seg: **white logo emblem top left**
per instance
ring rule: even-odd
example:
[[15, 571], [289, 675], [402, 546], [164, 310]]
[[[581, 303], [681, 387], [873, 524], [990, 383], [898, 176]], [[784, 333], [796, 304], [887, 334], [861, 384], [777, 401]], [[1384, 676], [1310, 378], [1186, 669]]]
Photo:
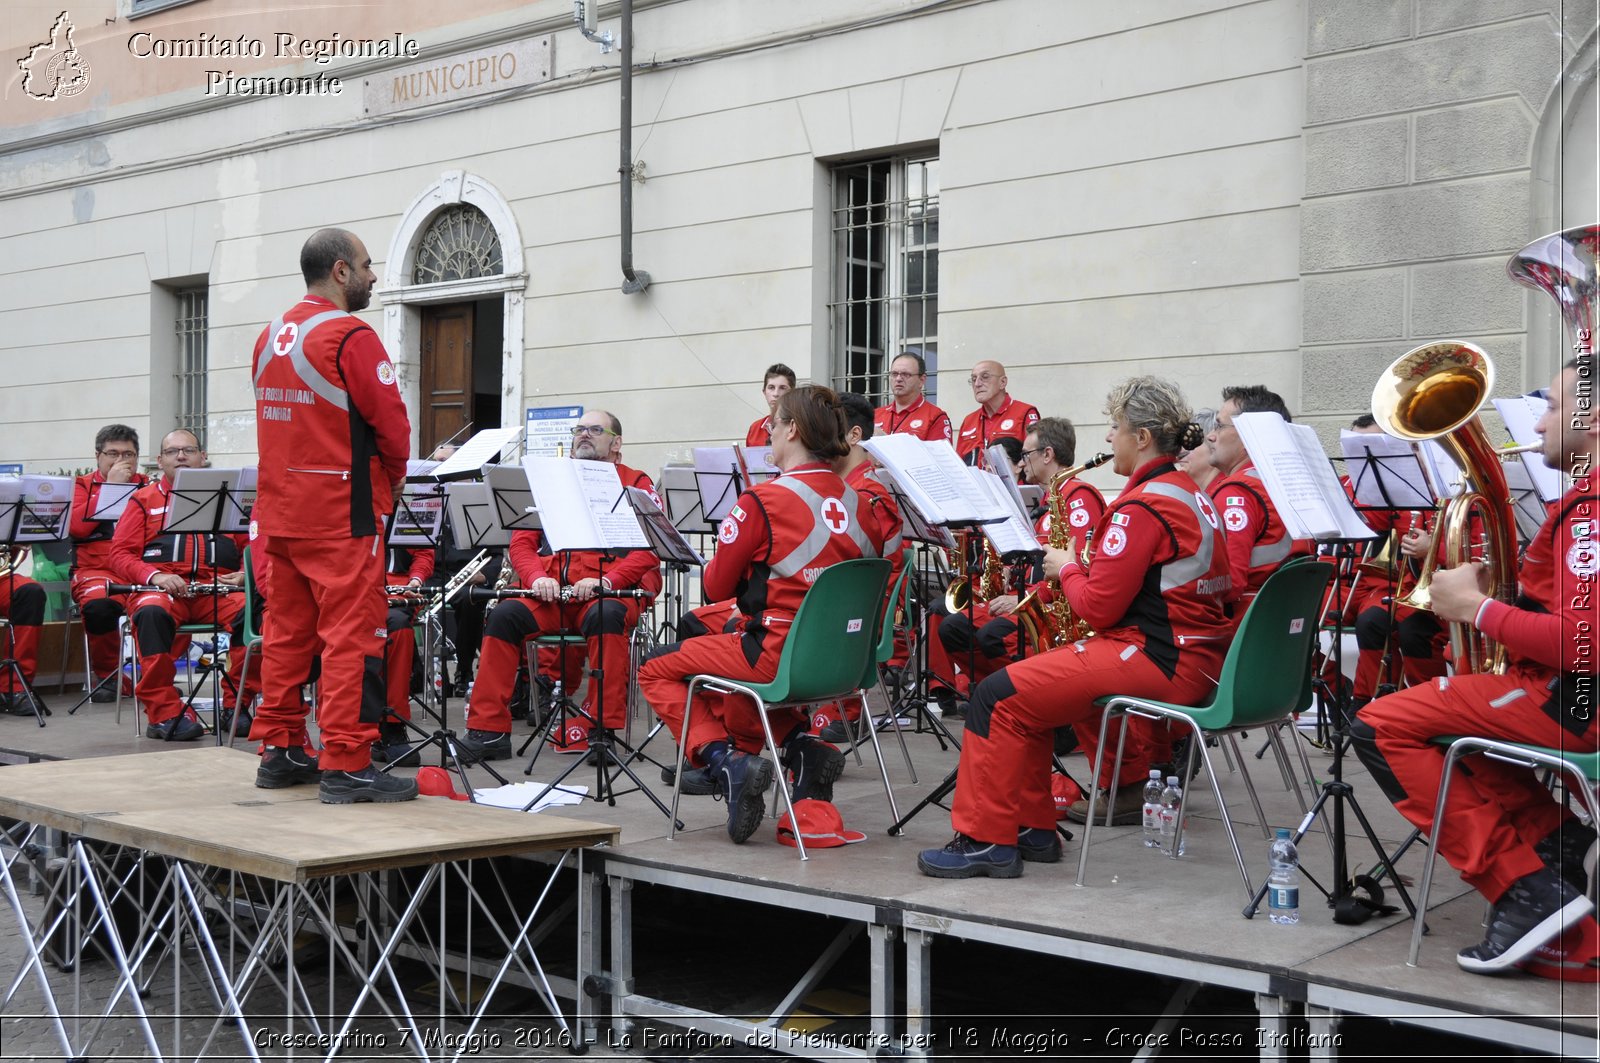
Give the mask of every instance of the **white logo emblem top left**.
[[298, 328], [296, 324], [288, 321], [273, 339], [273, 346], [274, 354], [278, 356], [287, 356], [294, 347], [298, 334]]
[[66, 11], [61, 11], [50, 30], [49, 39], [32, 45], [26, 56], [16, 61], [22, 74], [21, 88], [28, 97], [39, 100], [56, 100], [78, 95], [87, 88], [90, 80], [90, 66], [73, 41], [74, 28]]

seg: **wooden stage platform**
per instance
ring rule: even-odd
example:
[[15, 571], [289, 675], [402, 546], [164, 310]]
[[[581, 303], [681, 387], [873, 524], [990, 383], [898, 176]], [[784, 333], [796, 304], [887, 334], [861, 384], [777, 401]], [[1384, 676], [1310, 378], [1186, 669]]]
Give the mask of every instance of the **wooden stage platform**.
[[[684, 832], [668, 841], [666, 820], [639, 794], [525, 818], [433, 798], [389, 808], [317, 806], [312, 787], [292, 791], [256, 812], [304, 839], [310, 856], [318, 838], [365, 832], [379, 848], [388, 820], [432, 819], [479, 840], [477, 822], [601, 820], [621, 828], [618, 842], [588, 853], [585, 867], [609, 923], [600, 974], [590, 980], [587, 1010], [611, 1018], [610, 1043], [646, 1044], [665, 1029], [695, 1030], [696, 1045], [749, 1044], [804, 1058], [973, 1055], [954, 1040], [946, 1002], [976, 979], [992, 989], [1039, 956], [1069, 966], [1082, 990], [1043, 999], [1081, 1031], [1094, 985], [1156, 974], [1119, 1019], [1119, 1028], [1165, 1038], [1168, 1055], [1211, 1058], [1337, 1058], [1355, 1023], [1391, 1022], [1396, 1056], [1463, 1050], [1454, 1037], [1472, 1038], [1475, 1059], [1522, 1052], [1594, 1059], [1600, 1052], [1600, 987], [1515, 976], [1488, 979], [1458, 970], [1453, 953], [1481, 937], [1482, 903], [1440, 864], [1420, 967], [1405, 966], [1411, 924], [1403, 915], [1339, 926], [1309, 883], [1302, 884], [1302, 922], [1289, 928], [1241, 916], [1246, 897], [1209, 794], [1200, 785], [1190, 803], [1189, 855], [1172, 862], [1143, 847], [1137, 828], [1096, 828], [1087, 886], [1075, 887], [1077, 840], [1058, 865], [1028, 864], [1020, 880], [938, 881], [917, 873], [916, 852], [950, 839], [948, 814], [930, 807], [895, 838], [875, 766], [850, 765], [835, 794], [847, 826], [867, 833], [866, 843], [813, 851], [806, 863], [776, 841], [770, 820], [747, 845], [733, 846], [724, 833], [726, 806], [709, 798], [683, 798]], [[191, 787], [167, 768], [178, 754], [110, 723], [110, 706], [87, 705], [72, 719], [58, 713], [43, 730], [24, 719], [0, 718], [0, 751], [69, 758], [139, 753], [115, 762], [137, 785], [115, 787], [128, 803], [107, 820], [139, 821], [150, 789]], [[764, 980], [745, 966], [725, 972], [732, 986], [716, 985], [714, 970], [685, 975], [691, 957], [652, 955], [650, 929], [721, 920], [719, 905], [747, 905], [774, 934], [749, 943], [754, 956], [780, 947], [794, 971]], [[903, 811], [942, 778], [955, 761], [925, 734], [908, 737], [921, 782], [913, 785], [893, 739], [884, 742], [890, 773]], [[1250, 1023], [1254, 1037], [1234, 1051], [1179, 1044], [1223, 998]], [[1352, 757], [1344, 772], [1388, 849], [1406, 835], [1404, 825]], [[1271, 756], [1250, 763], [1271, 826], [1293, 826], [1301, 816]], [[1265, 877], [1267, 848], [1236, 775], [1222, 780], [1253, 873]], [[87, 794], [17, 795], [0, 770], [0, 802], [72, 800], [71, 808], [107, 810], [111, 781], [84, 762]], [[818, 1005], [842, 979], [866, 997], [852, 1023], [818, 1020]], [[1327, 882], [1331, 853], [1320, 821], [1300, 849], [1309, 874]], [[168, 827], [200, 848], [231, 844], [199, 816]], [[1357, 871], [1373, 867], [1371, 847], [1352, 838], [1347, 851]], [[1415, 846], [1400, 864], [1402, 873], [1420, 880], [1425, 850]], [[1085, 1047], [1044, 1039], [1040, 1055], [1083, 1055]], [[535, 776], [548, 778], [571, 761], [545, 754]], [[671, 792], [648, 766], [642, 774], [666, 800]], [[672, 757], [664, 736], [649, 747], [659, 760]], [[1325, 774], [1331, 758], [1313, 748], [1312, 767]], [[495, 766], [521, 781], [521, 760]], [[1038, 988], [1018, 985], [1019, 1000], [1038, 1001]], [[579, 770], [570, 780], [594, 785], [593, 770]], [[1080, 757], [1067, 763], [1081, 781], [1087, 773]], [[1098, 1046], [1100, 1055], [1119, 1059], [1118, 1046]], [[1120, 1058], [1134, 1058], [1137, 1042], [1121, 1046]], [[982, 945], [981, 961], [961, 949]]]

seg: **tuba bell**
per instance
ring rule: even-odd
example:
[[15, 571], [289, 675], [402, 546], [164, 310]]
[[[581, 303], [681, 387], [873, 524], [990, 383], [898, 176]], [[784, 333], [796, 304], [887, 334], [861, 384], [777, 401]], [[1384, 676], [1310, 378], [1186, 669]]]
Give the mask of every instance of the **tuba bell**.
[[[1471, 560], [1470, 517], [1477, 512], [1487, 533], [1487, 567], [1490, 574], [1490, 596], [1511, 602], [1516, 588], [1516, 538], [1514, 514], [1500, 458], [1488, 440], [1477, 411], [1494, 389], [1494, 366], [1484, 351], [1469, 342], [1447, 341], [1417, 347], [1391, 364], [1374, 387], [1372, 415], [1388, 434], [1417, 443], [1436, 438], [1448, 451], [1467, 479], [1467, 489], [1455, 497], [1442, 499], [1435, 532], [1443, 536], [1443, 562], [1438, 548], [1429, 554], [1415, 588], [1404, 604], [1423, 610], [1430, 608], [1429, 587], [1437, 564], [1453, 567]], [[1449, 624], [1454, 658], [1461, 671], [1504, 673], [1506, 663], [1505, 649], [1464, 623]]]
[[1547, 294], [1556, 301], [1575, 352], [1591, 352], [1597, 312], [1597, 252], [1600, 248], [1600, 223], [1574, 227], [1539, 238], [1511, 257], [1506, 266], [1508, 276], [1513, 282]]

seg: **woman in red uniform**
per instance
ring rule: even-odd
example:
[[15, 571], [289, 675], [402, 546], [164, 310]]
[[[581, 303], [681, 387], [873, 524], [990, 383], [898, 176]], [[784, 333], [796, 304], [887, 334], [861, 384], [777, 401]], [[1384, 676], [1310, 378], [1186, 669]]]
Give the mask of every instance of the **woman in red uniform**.
[[1097, 698], [1119, 692], [1181, 703], [1198, 702], [1210, 694], [1227, 648], [1216, 632], [1225, 625], [1221, 601], [1229, 589], [1228, 564], [1216, 512], [1188, 474], [1173, 463], [1179, 451], [1199, 444], [1199, 429], [1175, 385], [1152, 377], [1139, 377], [1115, 387], [1107, 400], [1114, 471], [1129, 477], [1126, 486], [1095, 526], [1095, 554], [1087, 571], [1067, 551], [1047, 551], [1046, 574], [1058, 580], [1074, 613], [1100, 634], [1024, 660], [990, 676], [977, 687], [969, 707], [952, 819], [957, 834], [947, 847], [922, 851], [918, 863], [923, 873], [940, 878], [1018, 877], [1022, 861], [1055, 862], [1061, 858], [1050, 779], [1053, 730], [1092, 718]]
[[[744, 493], [718, 530], [719, 547], [704, 573], [704, 600], [736, 599], [745, 623], [740, 631], [702, 636], [663, 647], [639, 670], [639, 689], [676, 739], [681, 735], [689, 677], [703, 672], [761, 684], [775, 678], [782, 647], [798, 607], [817, 575], [830, 564], [882, 554], [882, 532], [867, 497], [849, 487], [831, 467], [848, 452], [845, 417], [834, 392], [810, 385], [783, 394], [773, 415], [772, 460], [783, 474]], [[764, 814], [763, 795], [772, 782], [773, 767], [761, 754], [763, 729], [748, 698], [698, 696], [685, 748], [692, 766], [709, 768], [715, 789], [729, 804], [728, 832], [737, 844], [753, 835]], [[794, 776], [793, 799], [828, 798], [845, 759], [837, 750], [806, 733], [809, 720], [791, 711], [784, 720], [772, 720], [774, 736], [783, 735], [781, 757]]]

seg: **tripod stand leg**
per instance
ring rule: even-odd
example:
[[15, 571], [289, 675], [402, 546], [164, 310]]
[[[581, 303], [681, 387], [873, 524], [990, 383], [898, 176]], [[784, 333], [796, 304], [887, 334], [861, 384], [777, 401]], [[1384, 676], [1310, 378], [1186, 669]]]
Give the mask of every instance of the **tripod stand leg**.
[[888, 835], [893, 836], [901, 836], [904, 826], [917, 816], [921, 811], [930, 805], [938, 805], [942, 808], [946, 806], [940, 803], [952, 793], [956, 785], [958, 768], [953, 768], [941, 783], [922, 799], [907, 813], [888, 828]]

